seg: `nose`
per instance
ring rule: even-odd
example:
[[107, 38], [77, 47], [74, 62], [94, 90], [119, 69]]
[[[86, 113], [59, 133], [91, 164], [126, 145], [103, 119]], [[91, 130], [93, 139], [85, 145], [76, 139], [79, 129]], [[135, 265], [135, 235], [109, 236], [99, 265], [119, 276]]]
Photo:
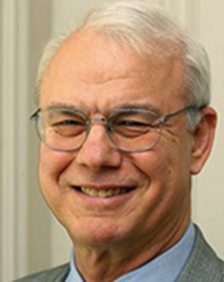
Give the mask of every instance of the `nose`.
[[[82, 147], [78, 151], [76, 156], [76, 160], [78, 164], [88, 167], [92, 170], [97, 171], [101, 170], [104, 168], [117, 168], [121, 165], [122, 157], [121, 153], [112, 143], [108, 136], [106, 131], [104, 122], [102, 123], [95, 123], [92, 125], [87, 138], [85, 142]], [[100, 119], [95, 119], [95, 121], [104, 121]]]

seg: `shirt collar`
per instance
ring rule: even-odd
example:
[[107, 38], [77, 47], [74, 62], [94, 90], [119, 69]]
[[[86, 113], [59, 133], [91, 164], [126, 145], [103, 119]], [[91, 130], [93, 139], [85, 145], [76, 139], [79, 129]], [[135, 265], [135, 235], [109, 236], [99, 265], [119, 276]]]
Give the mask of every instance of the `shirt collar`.
[[[157, 257], [153, 260], [134, 270], [122, 276], [113, 282], [134, 282], [138, 281], [145, 282], [157, 282], [159, 281], [174, 282], [178, 276], [185, 264], [188, 258], [193, 247], [195, 235], [195, 230], [193, 225], [191, 221], [187, 230], [183, 236], [180, 241], [171, 248], [164, 253]], [[75, 265], [74, 258], [74, 252], [72, 252], [70, 263], [70, 271], [68, 276], [64, 282], [83, 282], [83, 280], [78, 272]]]

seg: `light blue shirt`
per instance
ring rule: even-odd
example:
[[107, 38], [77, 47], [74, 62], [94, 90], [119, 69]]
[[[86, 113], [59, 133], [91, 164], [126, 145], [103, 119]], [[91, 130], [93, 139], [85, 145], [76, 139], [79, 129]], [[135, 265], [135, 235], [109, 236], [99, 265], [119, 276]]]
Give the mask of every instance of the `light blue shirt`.
[[[184, 266], [189, 256], [194, 244], [195, 232], [194, 227], [192, 223], [190, 223], [189, 227], [180, 241], [167, 251], [153, 260], [134, 270], [113, 281], [116, 282], [134, 282], [138, 281], [143, 282], [174, 282], [177, 278], [179, 274]], [[70, 272], [65, 282], [83, 282], [83, 280], [79, 274], [76, 268], [74, 260], [74, 253], [72, 253], [70, 264]]]

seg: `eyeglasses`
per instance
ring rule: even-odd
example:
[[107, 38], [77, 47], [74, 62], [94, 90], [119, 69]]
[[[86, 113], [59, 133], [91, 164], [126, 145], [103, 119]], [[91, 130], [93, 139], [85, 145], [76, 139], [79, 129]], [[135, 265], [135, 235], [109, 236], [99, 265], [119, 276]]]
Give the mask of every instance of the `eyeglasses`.
[[135, 153], [149, 150], [156, 146], [161, 138], [163, 125], [172, 118], [188, 110], [200, 110], [192, 106], [189, 106], [175, 112], [164, 116], [158, 116], [155, 112], [145, 109], [119, 109], [105, 110], [108, 117], [97, 117], [89, 118], [83, 111], [76, 109], [72, 109], [64, 107], [60, 107], [50, 108], [43, 111], [39, 109], [29, 118], [35, 121], [37, 133], [40, 139], [44, 144], [52, 149], [60, 151], [71, 151], [79, 149], [83, 145], [87, 138], [93, 122], [102, 122], [111, 141], [115, 147], [122, 151]]

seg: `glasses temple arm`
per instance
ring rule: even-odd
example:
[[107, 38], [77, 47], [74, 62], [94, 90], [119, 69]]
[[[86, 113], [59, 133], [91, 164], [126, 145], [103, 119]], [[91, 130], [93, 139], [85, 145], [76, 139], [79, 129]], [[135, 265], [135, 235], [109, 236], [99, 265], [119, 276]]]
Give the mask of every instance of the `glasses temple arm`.
[[35, 111], [32, 115], [31, 113], [30, 120], [35, 120], [37, 117], [39, 112], [41, 111], [39, 107], [36, 111], [35, 109]]
[[190, 110], [194, 110], [198, 111], [202, 110], [202, 109], [207, 106], [203, 106], [205, 105], [198, 107], [194, 106], [190, 105], [184, 108], [179, 110], [179, 111], [169, 114], [165, 116], [163, 116], [159, 119], [161, 123], [162, 122], [163, 123], [167, 121], [171, 118], [178, 115], [183, 112]]

